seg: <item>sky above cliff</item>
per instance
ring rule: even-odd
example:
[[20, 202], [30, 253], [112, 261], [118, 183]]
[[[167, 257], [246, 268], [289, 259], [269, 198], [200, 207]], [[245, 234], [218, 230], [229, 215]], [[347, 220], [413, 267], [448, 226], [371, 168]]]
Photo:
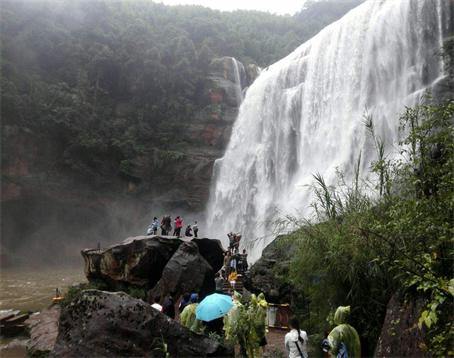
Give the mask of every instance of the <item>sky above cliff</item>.
[[231, 0], [227, 1], [223, 0], [162, 0], [158, 1], [168, 5], [200, 5], [211, 8], [226, 11], [230, 11], [239, 9], [246, 10], [255, 10], [264, 11], [277, 14], [290, 14], [292, 15], [303, 7], [306, 0], [270, 0], [266, 1], [260, 0]]

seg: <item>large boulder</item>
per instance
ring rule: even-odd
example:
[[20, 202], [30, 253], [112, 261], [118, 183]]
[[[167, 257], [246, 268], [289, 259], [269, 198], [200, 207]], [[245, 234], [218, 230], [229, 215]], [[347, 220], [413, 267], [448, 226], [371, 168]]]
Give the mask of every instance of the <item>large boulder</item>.
[[197, 244], [199, 252], [211, 266], [214, 272], [218, 272], [222, 268], [223, 264], [223, 258], [224, 250], [220, 240], [209, 239], [207, 238], [202, 238], [198, 239], [195, 238], [191, 241]]
[[426, 336], [426, 331], [418, 328], [418, 321], [421, 313], [424, 308], [424, 299], [419, 299], [408, 301], [403, 300], [397, 292], [391, 298], [387, 306], [386, 313], [382, 328], [381, 333], [378, 339], [374, 356], [377, 357], [428, 357], [433, 356], [427, 351]]
[[71, 304], [62, 310], [57, 341], [51, 356], [56, 357], [165, 357], [167, 352], [171, 357], [233, 357], [233, 352], [218, 342], [205, 336], [196, 334], [159, 312], [143, 301], [135, 299], [121, 292], [113, 293], [95, 290], [86, 290], [81, 293]]
[[153, 287], [160, 279], [165, 266], [182, 242], [180, 239], [155, 236], [140, 236], [126, 239], [123, 243], [102, 250], [92, 249], [86, 249], [81, 252], [85, 262], [85, 273], [87, 278], [90, 282], [97, 281], [101, 281], [108, 284], [111, 289], [122, 289], [128, 286], [134, 286], [146, 289]]
[[179, 296], [187, 292], [198, 292], [203, 296], [215, 291], [214, 272], [212, 267], [199, 252], [198, 245], [193, 241], [191, 242], [183, 242], [164, 268], [161, 279], [158, 283], [149, 293], [150, 300], [157, 296], [163, 297], [170, 293]]
[[247, 273], [244, 279], [244, 287], [249, 291], [257, 294], [263, 292], [270, 303], [289, 303], [293, 306], [301, 306], [304, 302], [304, 294], [299, 290], [288, 280], [289, 274], [289, 270], [294, 251], [293, 247], [294, 243], [286, 236], [280, 236], [273, 241], [263, 250], [261, 258], [255, 262]]

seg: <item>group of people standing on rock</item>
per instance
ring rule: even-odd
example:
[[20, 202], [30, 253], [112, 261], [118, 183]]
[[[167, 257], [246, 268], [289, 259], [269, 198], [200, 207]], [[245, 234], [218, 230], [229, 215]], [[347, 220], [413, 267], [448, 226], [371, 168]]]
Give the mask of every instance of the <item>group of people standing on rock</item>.
[[242, 237], [240, 233], [235, 233], [231, 232], [227, 234], [229, 241], [229, 245], [228, 249], [232, 252], [237, 253], [239, 252], [239, 245]]
[[[170, 235], [172, 231], [172, 220], [170, 215], [164, 215], [159, 223], [158, 217], [154, 217], [153, 220], [147, 228], [146, 235], [157, 235], [159, 227], [161, 230], [161, 235], [164, 236]], [[181, 216], [177, 216], [174, 221], [174, 230], [172, 236], [181, 237], [181, 232], [184, 226], [183, 218]], [[198, 224], [196, 220], [193, 225], [187, 225], [185, 229], [185, 236], [198, 238]]]
[[231, 232], [227, 234], [229, 241], [229, 246], [227, 250], [224, 254], [224, 269], [227, 276], [233, 271], [237, 272], [242, 273], [246, 272], [248, 268], [247, 258], [247, 254], [244, 248], [241, 254], [239, 251], [239, 246], [241, 239], [241, 234]]
[[221, 293], [224, 289], [225, 282], [229, 282], [230, 292], [235, 291], [237, 281], [245, 274], [248, 269], [247, 254], [244, 248], [241, 254], [239, 251], [239, 244], [242, 236], [239, 233], [235, 234], [231, 232], [227, 234], [229, 241], [229, 247], [224, 253], [224, 264], [220, 271], [215, 276], [216, 291]]

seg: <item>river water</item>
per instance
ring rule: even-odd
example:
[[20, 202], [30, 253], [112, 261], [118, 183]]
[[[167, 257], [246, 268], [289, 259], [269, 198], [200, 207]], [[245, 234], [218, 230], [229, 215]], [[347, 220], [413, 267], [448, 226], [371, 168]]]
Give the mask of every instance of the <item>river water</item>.
[[61, 291], [65, 292], [67, 287], [77, 283], [86, 282], [82, 266], [79, 268], [72, 268], [34, 269], [2, 269], [1, 273], [0, 292], [0, 310], [11, 309], [25, 311], [35, 311], [40, 310], [50, 305], [55, 294], [56, 287]]
[[[79, 283], [86, 282], [82, 267], [77, 268], [29, 269], [2, 269], [0, 272], [0, 312], [5, 310], [38, 311], [50, 305], [55, 294], [55, 289], [58, 288], [64, 294], [69, 286]], [[26, 357], [26, 347], [27, 337], [16, 337], [12, 338], [0, 338], [0, 357], [5, 358], [19, 358]]]

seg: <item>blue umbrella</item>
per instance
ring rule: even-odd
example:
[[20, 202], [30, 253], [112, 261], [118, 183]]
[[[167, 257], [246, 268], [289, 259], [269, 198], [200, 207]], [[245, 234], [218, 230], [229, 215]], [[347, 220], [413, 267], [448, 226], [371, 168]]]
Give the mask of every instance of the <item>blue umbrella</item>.
[[199, 304], [196, 309], [196, 317], [198, 320], [207, 321], [207, 322], [222, 317], [230, 311], [233, 306], [233, 302], [231, 297], [227, 295], [215, 293], [204, 298]]

